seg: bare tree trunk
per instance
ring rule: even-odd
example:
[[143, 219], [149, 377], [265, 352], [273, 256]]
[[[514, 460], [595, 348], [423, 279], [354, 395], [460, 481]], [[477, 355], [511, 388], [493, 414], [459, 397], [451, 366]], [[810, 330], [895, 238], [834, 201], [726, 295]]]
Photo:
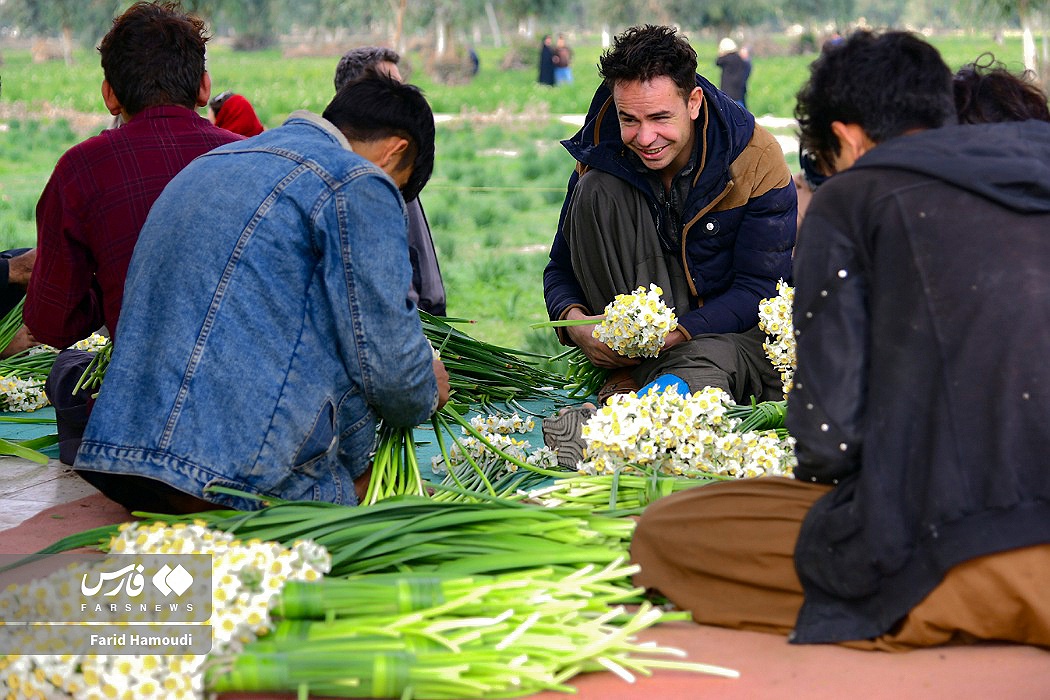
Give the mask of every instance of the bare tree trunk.
[[502, 47], [501, 33], [493, 6], [491, 2], [487, 0], [485, 3], [485, 10], [493, 37], [495, 47]]
[[65, 24], [62, 29], [62, 52], [65, 65], [69, 66], [73, 64], [73, 28]]
[[1032, 72], [1037, 78], [1039, 74], [1039, 68], [1036, 56], [1036, 48], [1033, 33], [1030, 25], [1026, 24], [1023, 27], [1022, 43], [1023, 59], [1025, 69]]
[[405, 48], [402, 44], [403, 38], [403, 29], [404, 17], [407, 5], [407, 0], [400, 0], [400, 3], [395, 12], [395, 26], [394, 35], [392, 39], [392, 47], [400, 53], [404, 53]]
[[1036, 57], [1036, 50], [1032, 27], [1032, 15], [1028, 0], [1021, 0], [1018, 5], [1018, 13], [1022, 29], [1022, 45], [1023, 63], [1026, 70], [1030, 71], [1038, 78], [1040, 74], [1038, 63]]
[[436, 11], [435, 20], [436, 29], [435, 54], [439, 58], [444, 56], [447, 49], [447, 40], [448, 34], [447, 30], [448, 20], [448, 14], [443, 6], [439, 6]]

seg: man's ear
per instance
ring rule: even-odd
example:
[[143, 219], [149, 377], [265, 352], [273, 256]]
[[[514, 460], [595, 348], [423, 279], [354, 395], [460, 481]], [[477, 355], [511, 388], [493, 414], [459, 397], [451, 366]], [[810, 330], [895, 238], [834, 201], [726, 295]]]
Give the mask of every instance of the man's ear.
[[123, 106], [117, 97], [108, 81], [104, 79], [101, 86], [101, 90], [105, 106], [110, 113], [115, 116], [121, 114], [123, 110]]
[[687, 100], [687, 108], [690, 119], [694, 120], [698, 117], [703, 100], [703, 90], [699, 87], [695, 87]]
[[385, 170], [389, 169], [396, 170], [402, 158], [406, 152], [409, 146], [408, 140], [404, 138], [395, 136], [390, 136], [385, 141], [382, 148], [383, 158], [383, 162], [379, 166]]
[[857, 160], [876, 145], [860, 125], [853, 123], [844, 123], [840, 121], [831, 121], [831, 130], [838, 140], [840, 148], [839, 157], [840, 161], [838, 170], [842, 170], [852, 166]]
[[211, 81], [209, 73], [205, 71], [201, 79], [198, 92], [196, 104], [197, 107], [202, 107], [208, 104], [211, 94]]

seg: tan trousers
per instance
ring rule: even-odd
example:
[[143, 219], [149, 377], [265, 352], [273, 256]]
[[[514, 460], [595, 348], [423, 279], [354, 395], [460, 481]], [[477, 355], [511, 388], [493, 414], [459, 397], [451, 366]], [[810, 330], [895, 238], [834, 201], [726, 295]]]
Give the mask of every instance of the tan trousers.
[[[642, 515], [631, 545], [632, 560], [642, 568], [635, 578], [635, 584], [660, 592], [700, 623], [739, 629], [786, 634], [792, 630], [804, 596], [794, 567], [793, 552], [803, 518], [813, 503], [832, 487], [776, 477], [716, 483], [670, 495], [651, 504]], [[1050, 544], [1002, 552], [964, 562], [949, 570], [943, 581], [892, 630], [873, 640], [848, 641], [845, 646], [890, 651], [983, 640], [1008, 641], [1050, 647]]]

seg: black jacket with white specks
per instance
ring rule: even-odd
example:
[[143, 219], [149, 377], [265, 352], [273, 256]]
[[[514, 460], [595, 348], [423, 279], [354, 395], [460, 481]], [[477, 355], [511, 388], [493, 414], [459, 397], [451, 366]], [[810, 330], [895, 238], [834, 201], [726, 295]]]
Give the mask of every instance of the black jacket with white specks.
[[829, 179], [815, 196], [803, 224], [796, 253], [794, 319], [797, 336], [797, 371], [788, 409], [788, 427], [797, 440], [797, 478], [838, 484], [807, 514], [794, 555], [805, 598], [793, 639], [797, 642], [832, 642], [873, 637], [887, 631], [937, 585], [949, 568], [971, 558], [1050, 541], [1050, 287], [1050, 123], [1034, 122], [949, 127], [891, 139], [875, 147], [851, 168]]

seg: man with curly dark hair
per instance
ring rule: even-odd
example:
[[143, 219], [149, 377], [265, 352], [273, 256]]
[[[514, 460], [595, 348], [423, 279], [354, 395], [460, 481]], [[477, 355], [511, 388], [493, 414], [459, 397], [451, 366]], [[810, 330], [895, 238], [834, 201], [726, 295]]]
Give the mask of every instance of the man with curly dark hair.
[[796, 643], [844, 643], [861, 648], [894, 650], [991, 639], [1050, 647], [1050, 469], [1050, 434], [1043, 423], [1050, 410], [1050, 235], [1050, 124], [1039, 120], [956, 126], [951, 72], [934, 47], [910, 32], [862, 32], [823, 50], [798, 96], [797, 113], [804, 147], [818, 157], [831, 177], [817, 190], [803, 224], [795, 259], [794, 324], [797, 366], [788, 400], [787, 427], [797, 442], [795, 476], [719, 483], [660, 499], [644, 512], [632, 542], [632, 558], [642, 568], [635, 582], [660, 591], [703, 623], [786, 634]]
[[1046, 92], [1035, 83], [1029, 71], [1017, 76], [990, 54], [984, 54], [975, 61], [959, 69], [954, 76], [953, 84], [958, 120], [960, 124], [972, 124], [1033, 119], [1050, 121], [1050, 110]]
[[790, 277], [796, 222], [796, 195], [790, 172], [775, 137], [756, 124], [754, 116], [697, 73], [696, 51], [671, 27], [646, 25], [625, 30], [600, 60], [601, 85], [595, 94], [583, 128], [563, 144], [579, 164], [571, 177], [544, 277], [544, 292], [550, 319], [599, 319], [604, 307], [618, 295], [655, 283], [678, 317], [678, 328], [668, 335], [659, 356], [641, 361], [623, 356], [592, 336], [593, 324], [558, 329], [562, 343], [579, 346], [593, 364], [613, 371], [599, 398], [646, 383], [667, 372], [679, 376], [695, 391], [714, 385], [740, 401], [782, 398], [781, 382], [762, 349], [763, 335], [757, 326], [759, 301], [776, 295], [777, 280]]
[[[127, 270], [138, 235], [154, 201], [174, 175], [197, 156], [242, 137], [215, 126], [194, 111], [208, 102], [212, 85], [205, 66], [206, 27], [200, 18], [183, 12], [178, 4], [137, 2], [118, 17], [98, 47], [103, 71], [102, 96], [109, 113], [123, 116], [124, 126], [106, 131], [71, 148], [60, 158], [35, 210], [38, 236], [36, 262], [26, 295], [24, 321], [35, 340], [64, 349], [105, 325], [116, 340]], [[58, 358], [46, 389], [57, 410], [61, 460], [71, 465], [87, 413], [87, 391], [71, 398], [71, 392], [89, 358], [83, 351], [69, 351]]]

